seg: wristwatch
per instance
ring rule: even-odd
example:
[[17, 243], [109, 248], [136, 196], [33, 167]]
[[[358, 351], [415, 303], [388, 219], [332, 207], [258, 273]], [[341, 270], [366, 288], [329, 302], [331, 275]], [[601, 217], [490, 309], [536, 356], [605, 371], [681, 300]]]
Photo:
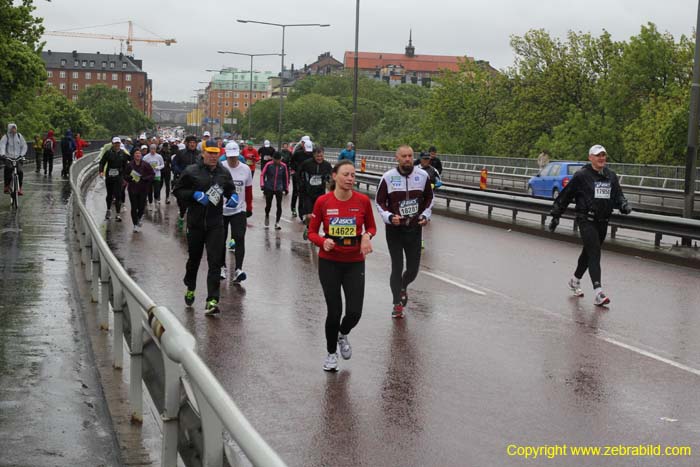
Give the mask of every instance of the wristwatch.
[[363, 236], [366, 235], [368, 235], [370, 240], [372, 240], [373, 236], [371, 233], [367, 232], [363, 233]]

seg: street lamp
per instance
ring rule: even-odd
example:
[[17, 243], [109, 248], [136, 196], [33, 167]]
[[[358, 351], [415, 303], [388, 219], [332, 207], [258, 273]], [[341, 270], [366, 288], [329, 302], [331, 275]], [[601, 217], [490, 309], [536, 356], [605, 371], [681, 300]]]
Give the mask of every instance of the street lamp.
[[356, 134], [357, 132], [357, 110], [358, 88], [358, 76], [359, 72], [358, 67], [358, 50], [359, 28], [359, 14], [360, 0], [356, 0], [356, 11], [355, 38], [354, 61], [353, 90], [353, 105], [352, 128], [352, 142], [357, 146]]
[[284, 47], [285, 31], [287, 27], [329, 27], [331, 24], [309, 23], [283, 24], [259, 21], [238, 19], [238, 23], [250, 23], [281, 27], [282, 29], [282, 41], [281, 62], [280, 85], [280, 108], [279, 115], [278, 148], [281, 148], [282, 142], [283, 111], [284, 103], [283, 105], [284, 81]]
[[[244, 53], [229, 51], [218, 51], [218, 53], [223, 54], [230, 54], [246, 56], [250, 57], [250, 87], [249, 91], [248, 118], [248, 138], [252, 138], [252, 103], [253, 81], [253, 58], [257, 56], [276, 56], [281, 55], [276, 53], [264, 53], [254, 54]], [[277, 149], [280, 149], [279, 145]]]

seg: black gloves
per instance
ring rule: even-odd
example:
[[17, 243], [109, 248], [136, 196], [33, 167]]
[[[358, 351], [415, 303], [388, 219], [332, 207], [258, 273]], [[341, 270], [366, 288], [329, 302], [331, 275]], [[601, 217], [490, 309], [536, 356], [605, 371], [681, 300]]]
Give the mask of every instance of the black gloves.
[[552, 217], [552, 218], [549, 224], [548, 228], [550, 232], [554, 233], [556, 229], [559, 224], [559, 218], [557, 217]]
[[631, 213], [633, 211], [627, 202], [624, 202], [619, 209], [622, 214], [627, 215]]
[[250, 218], [253, 214], [252, 211], [246, 211], [246, 218]]

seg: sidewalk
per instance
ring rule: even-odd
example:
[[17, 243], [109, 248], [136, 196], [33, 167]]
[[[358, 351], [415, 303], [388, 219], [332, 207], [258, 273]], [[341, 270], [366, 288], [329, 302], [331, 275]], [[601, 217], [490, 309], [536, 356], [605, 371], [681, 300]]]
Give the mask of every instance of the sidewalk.
[[53, 179], [34, 173], [33, 166], [25, 166], [24, 196], [20, 198], [20, 212], [11, 211], [7, 194], [0, 197], [0, 466], [108, 466], [121, 465], [118, 446], [98, 376], [86, 331], [84, 318], [77, 301], [66, 232], [67, 212], [70, 189], [68, 182], [60, 178], [60, 162], [56, 162]]

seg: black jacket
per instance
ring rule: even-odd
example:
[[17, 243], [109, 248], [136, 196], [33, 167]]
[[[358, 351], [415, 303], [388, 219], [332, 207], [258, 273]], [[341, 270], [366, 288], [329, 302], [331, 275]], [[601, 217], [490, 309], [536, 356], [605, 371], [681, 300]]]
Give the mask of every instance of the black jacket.
[[605, 168], [599, 173], [595, 171], [589, 163], [576, 172], [569, 183], [564, 188], [554, 202], [551, 212], [552, 217], [560, 217], [565, 211], [570, 202], [574, 200], [576, 205], [575, 209], [577, 218], [585, 218], [598, 221], [608, 221], [614, 207], [618, 209], [627, 203], [619, 183], [617, 175], [611, 169]]
[[[187, 215], [187, 223], [188, 229], [206, 229], [223, 225], [223, 211], [224, 197], [229, 198], [236, 190], [230, 173], [219, 162], [213, 170], [205, 165], [200, 159], [196, 164], [190, 165], [182, 172], [173, 189], [175, 195], [182, 204], [188, 208]], [[214, 205], [211, 201], [205, 206], [194, 200], [193, 194], [197, 191], [206, 192], [217, 184], [222, 194], [218, 203]]]
[[267, 148], [263, 146], [258, 149], [258, 153], [260, 156], [260, 168], [263, 169], [267, 163], [271, 161], [276, 151], [274, 147], [271, 146]]
[[[437, 170], [439, 176], [442, 172], [443, 171], [443, 167], [440, 159], [436, 156], [436, 157], [430, 159], [430, 165]], [[419, 166], [420, 164], [420, 157], [414, 161], [414, 166]]]
[[332, 166], [325, 160], [319, 164], [312, 158], [303, 162], [299, 170], [300, 182], [300, 192], [312, 196], [318, 196], [326, 192], [326, 183], [331, 179]]
[[[122, 150], [116, 151], [112, 148], [101, 157], [99, 165], [99, 171], [108, 177], [116, 177], [123, 178], [129, 160], [127, 155]], [[118, 173], [110, 175], [110, 171], [114, 171], [116, 169]]]
[[303, 163], [307, 160], [312, 158], [312, 153], [308, 153], [304, 151], [303, 145], [302, 145], [294, 151], [291, 158], [289, 166], [291, 170], [295, 172], [299, 172]]
[[172, 160], [172, 164], [171, 165], [172, 171], [175, 176], [179, 176], [187, 167], [196, 163], [201, 160], [201, 156], [198, 150], [191, 151], [186, 148], [179, 151]]

